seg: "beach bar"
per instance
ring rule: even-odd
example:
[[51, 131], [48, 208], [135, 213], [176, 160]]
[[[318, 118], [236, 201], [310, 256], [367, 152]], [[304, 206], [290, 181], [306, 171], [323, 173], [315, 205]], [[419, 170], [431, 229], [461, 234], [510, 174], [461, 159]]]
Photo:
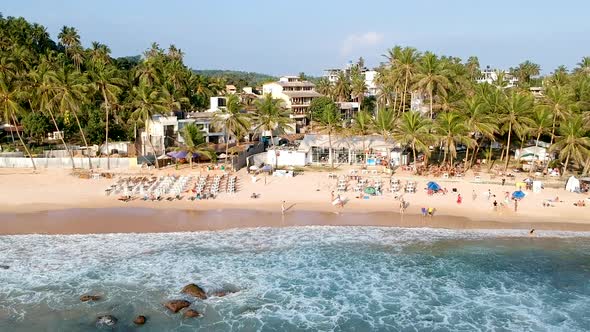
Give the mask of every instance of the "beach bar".
[[[267, 160], [269, 164], [277, 164], [281, 166], [326, 165], [334, 161], [334, 165], [338, 165], [389, 166], [398, 166], [404, 164], [407, 160], [407, 156], [402, 153], [402, 149], [392, 140], [385, 140], [380, 136], [332, 136], [316, 134], [306, 134], [302, 140], [291, 145], [279, 147], [275, 149], [270, 149], [267, 156]], [[330, 155], [330, 139], [332, 147], [332, 152]]]

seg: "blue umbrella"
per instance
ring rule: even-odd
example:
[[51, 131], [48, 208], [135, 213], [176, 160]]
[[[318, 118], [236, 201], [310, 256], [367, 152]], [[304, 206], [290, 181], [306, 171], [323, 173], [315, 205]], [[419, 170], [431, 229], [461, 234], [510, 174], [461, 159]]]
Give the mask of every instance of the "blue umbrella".
[[519, 190], [512, 193], [512, 198], [515, 199], [519, 199], [519, 200], [525, 197], [526, 195], [523, 191]]
[[429, 182], [428, 181], [427, 186], [428, 190], [437, 191], [441, 190], [440, 184], [439, 186], [436, 182], [431, 182], [433, 181]]
[[178, 159], [182, 159], [186, 158], [186, 157], [188, 153], [187, 151], [175, 151], [167, 153], [167, 155], [173, 158]]
[[272, 166], [268, 165], [266, 165], [262, 167], [262, 171], [263, 171], [267, 172], [272, 170]]

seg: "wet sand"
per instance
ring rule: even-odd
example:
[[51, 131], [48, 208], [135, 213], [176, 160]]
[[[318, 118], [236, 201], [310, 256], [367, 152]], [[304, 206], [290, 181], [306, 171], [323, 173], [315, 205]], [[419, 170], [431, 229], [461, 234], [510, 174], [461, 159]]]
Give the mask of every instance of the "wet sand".
[[390, 212], [374, 212], [366, 213], [352, 212], [288, 211], [284, 216], [277, 212], [234, 209], [222, 209], [202, 211], [188, 210], [175, 210], [139, 208], [75, 209], [55, 210], [42, 212], [11, 214], [6, 213], [0, 214], [0, 235], [27, 234], [83, 234], [106, 233], [144, 233], [181, 232], [259, 227], [324, 226], [368, 226], [466, 229], [522, 229], [524, 233], [533, 228], [537, 230], [582, 231], [590, 231], [590, 224], [535, 221], [526, 222], [522, 221], [517, 222], [474, 220], [463, 217], [440, 215], [429, 217], [412, 214], [401, 214]]

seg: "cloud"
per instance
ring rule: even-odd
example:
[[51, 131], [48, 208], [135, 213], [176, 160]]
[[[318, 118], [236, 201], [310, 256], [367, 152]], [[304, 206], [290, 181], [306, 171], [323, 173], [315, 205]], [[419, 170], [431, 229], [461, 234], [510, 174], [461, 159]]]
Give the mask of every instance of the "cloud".
[[341, 55], [344, 56], [348, 55], [355, 50], [359, 49], [363, 49], [369, 46], [373, 46], [379, 44], [383, 39], [383, 35], [377, 32], [368, 32], [360, 34], [351, 34], [343, 41], [341, 49]]

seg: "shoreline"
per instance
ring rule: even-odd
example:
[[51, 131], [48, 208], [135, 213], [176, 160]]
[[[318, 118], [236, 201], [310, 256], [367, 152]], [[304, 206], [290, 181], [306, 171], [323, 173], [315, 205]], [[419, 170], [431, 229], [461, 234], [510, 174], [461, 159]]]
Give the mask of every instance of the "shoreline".
[[373, 211], [369, 212], [353, 211], [332, 212], [303, 210], [289, 211], [284, 215], [266, 210], [240, 209], [229, 208], [201, 210], [137, 208], [133, 207], [122, 207], [118, 208], [101, 208], [97, 209], [77, 208], [15, 214], [0, 213], [0, 235], [21, 235], [34, 234], [57, 235], [127, 233], [164, 233], [210, 231], [266, 227], [333, 226], [348, 227], [391, 227], [466, 230], [523, 230], [523, 235], [528, 235], [528, 231], [533, 228], [538, 231], [590, 232], [590, 224], [566, 222], [556, 222], [536, 220], [526, 221], [475, 220], [463, 216], [439, 215], [428, 217], [409, 213], [401, 215], [395, 212]]

